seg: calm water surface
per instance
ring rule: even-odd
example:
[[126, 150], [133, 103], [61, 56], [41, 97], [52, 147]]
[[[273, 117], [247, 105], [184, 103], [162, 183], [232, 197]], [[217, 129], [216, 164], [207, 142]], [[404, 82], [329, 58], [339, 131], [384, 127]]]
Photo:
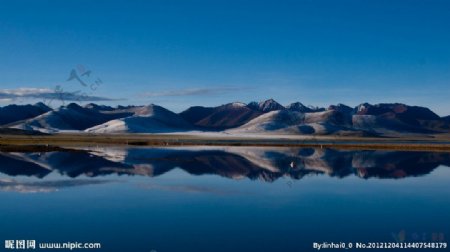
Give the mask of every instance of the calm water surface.
[[39, 242], [100, 242], [104, 251], [311, 251], [313, 242], [370, 241], [376, 242], [413, 241], [447, 241], [450, 234], [450, 153], [370, 151], [341, 151], [326, 149], [220, 147], [197, 148], [85, 148], [37, 153], [0, 152], [0, 241], [12, 239], [35, 240]]

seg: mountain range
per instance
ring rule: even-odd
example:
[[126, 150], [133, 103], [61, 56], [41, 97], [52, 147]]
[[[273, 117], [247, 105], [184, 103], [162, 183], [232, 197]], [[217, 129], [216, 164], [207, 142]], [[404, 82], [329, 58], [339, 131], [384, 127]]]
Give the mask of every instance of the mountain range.
[[215, 107], [207, 107], [197, 106], [191, 107], [180, 113], [175, 113], [157, 105], [135, 106], [122, 106], [112, 107], [90, 103], [84, 106], [73, 103], [53, 109], [42, 103], [31, 105], [10, 105], [0, 108], [0, 123], [2, 130], [10, 129], [48, 133], [66, 132], [71, 131], [93, 133], [148, 133], [193, 132], [223, 132], [227, 134], [290, 134], [313, 135], [343, 135], [366, 136], [386, 135], [402, 133], [407, 134], [423, 134], [450, 133], [450, 116], [440, 117], [428, 108], [397, 103], [387, 103], [375, 104], [363, 103], [355, 107], [350, 107], [343, 104], [331, 105], [327, 108], [306, 106], [299, 102], [294, 103], [284, 106], [272, 99], [259, 102], [251, 102], [247, 104], [240, 102], [235, 102]]

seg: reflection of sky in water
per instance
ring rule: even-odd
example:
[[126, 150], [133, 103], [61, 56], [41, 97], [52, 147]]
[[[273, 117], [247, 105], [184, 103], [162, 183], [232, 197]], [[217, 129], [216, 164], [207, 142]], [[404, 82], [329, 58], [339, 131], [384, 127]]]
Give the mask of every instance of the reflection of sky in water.
[[424, 176], [396, 179], [360, 178], [355, 175], [342, 178], [323, 175], [309, 175], [298, 180], [283, 178], [270, 182], [246, 179], [233, 180], [212, 174], [194, 176], [182, 169], [176, 168], [156, 177], [112, 175], [91, 178], [82, 175], [75, 179], [53, 172], [42, 179], [25, 176], [10, 177], [4, 174], [0, 175], [0, 181], [14, 181], [25, 184], [52, 187], [58, 191], [46, 193], [20, 193], [4, 190], [0, 192], [0, 214], [2, 222], [0, 237], [7, 239], [33, 239], [44, 241], [85, 241], [102, 242], [106, 251], [149, 251], [153, 249], [160, 251], [305, 251], [313, 242], [332, 241], [376, 241], [389, 242], [394, 240], [392, 235], [404, 230], [407, 240], [412, 240], [414, 233], [426, 234], [430, 242], [434, 233], [444, 233], [446, 240], [449, 236], [450, 188], [450, 167], [440, 166]]

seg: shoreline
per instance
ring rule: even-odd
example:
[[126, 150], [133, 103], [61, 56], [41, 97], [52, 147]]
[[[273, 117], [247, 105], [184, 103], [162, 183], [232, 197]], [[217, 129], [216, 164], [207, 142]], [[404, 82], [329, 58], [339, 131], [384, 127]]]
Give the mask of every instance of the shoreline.
[[0, 135], [0, 151], [11, 149], [20, 149], [37, 150], [54, 149], [60, 147], [101, 146], [160, 147], [183, 146], [238, 146], [261, 147], [283, 147], [316, 148], [383, 150], [412, 151], [441, 151], [450, 152], [450, 139], [447, 135], [421, 136], [407, 136], [376, 138], [368, 137], [326, 136], [273, 135], [235, 135], [213, 134], [97, 134], [60, 133], [51, 135]]

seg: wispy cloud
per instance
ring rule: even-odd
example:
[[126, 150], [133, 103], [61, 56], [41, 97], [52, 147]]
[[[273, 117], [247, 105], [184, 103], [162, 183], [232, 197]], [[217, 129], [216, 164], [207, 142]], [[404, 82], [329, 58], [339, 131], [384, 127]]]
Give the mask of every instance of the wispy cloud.
[[0, 101], [13, 101], [17, 99], [54, 99], [68, 101], [114, 101], [118, 99], [107, 98], [107, 97], [94, 96], [86, 94], [80, 91], [71, 92], [62, 90], [55, 89], [41, 88], [18, 88], [16, 89], [0, 89]]
[[211, 88], [194, 88], [180, 89], [172, 90], [157, 92], [148, 92], [143, 94], [144, 97], [164, 97], [185, 96], [189, 96], [220, 95], [220, 94], [236, 92], [248, 89], [248, 87], [215, 87]]
[[0, 99], [0, 103], [9, 103], [13, 101], [13, 99]]

